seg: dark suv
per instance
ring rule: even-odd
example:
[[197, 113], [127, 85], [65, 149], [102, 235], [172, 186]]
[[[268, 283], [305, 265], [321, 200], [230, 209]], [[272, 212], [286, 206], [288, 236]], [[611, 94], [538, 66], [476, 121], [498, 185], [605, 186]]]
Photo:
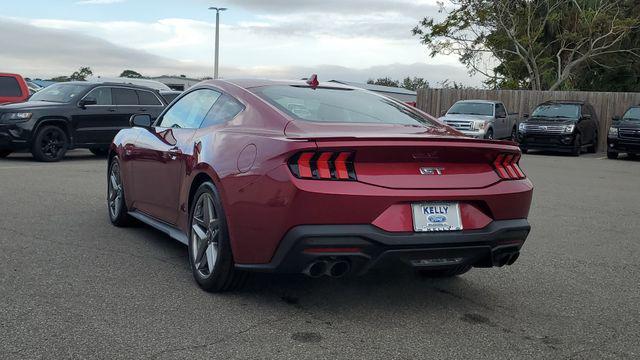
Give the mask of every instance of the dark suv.
[[37, 160], [49, 162], [61, 160], [68, 149], [79, 148], [87, 148], [97, 155], [104, 155], [118, 130], [129, 127], [129, 118], [134, 114], [148, 114], [155, 119], [168, 103], [157, 91], [141, 86], [108, 83], [70, 82], [51, 85], [33, 95], [28, 102], [0, 106], [0, 157], [6, 157], [12, 152], [20, 150], [29, 150]]
[[624, 114], [622, 118], [618, 117], [613, 118], [613, 123], [609, 129], [607, 143], [607, 156], [611, 159], [616, 159], [620, 153], [626, 153], [631, 158], [636, 158], [640, 152], [640, 106], [633, 106]]
[[518, 138], [521, 148], [524, 153], [531, 149], [570, 152], [578, 157], [585, 147], [589, 153], [597, 153], [599, 123], [596, 113], [590, 103], [579, 101], [550, 101], [540, 104], [533, 112], [530, 118], [519, 124]]

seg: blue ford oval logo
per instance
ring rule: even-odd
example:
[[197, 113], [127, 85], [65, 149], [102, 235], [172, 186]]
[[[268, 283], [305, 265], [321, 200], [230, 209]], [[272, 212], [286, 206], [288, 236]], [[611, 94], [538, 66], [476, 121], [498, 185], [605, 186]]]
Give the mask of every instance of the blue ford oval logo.
[[428, 217], [428, 220], [433, 223], [442, 223], [446, 221], [447, 219], [447, 217], [443, 215], [432, 215]]

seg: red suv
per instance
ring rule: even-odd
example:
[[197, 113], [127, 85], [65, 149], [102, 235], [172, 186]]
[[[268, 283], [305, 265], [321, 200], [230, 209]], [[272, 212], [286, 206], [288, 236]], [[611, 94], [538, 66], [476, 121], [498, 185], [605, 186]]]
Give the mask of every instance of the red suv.
[[0, 73], [0, 105], [8, 103], [17, 103], [26, 101], [30, 95], [27, 84], [22, 76], [16, 74]]
[[381, 262], [398, 260], [429, 276], [455, 276], [472, 268], [512, 265], [531, 229], [527, 220], [532, 197], [532, 185], [519, 166], [520, 150], [514, 143], [471, 139], [415, 108], [364, 90], [332, 83], [253, 80], [214, 80], [199, 84], [178, 97], [153, 123], [149, 115], [133, 115], [132, 128], [119, 131], [111, 147], [108, 165], [108, 212], [113, 225], [125, 226], [133, 217], [188, 245], [191, 268], [198, 284], [207, 291], [222, 291], [240, 284], [248, 271], [303, 273], [313, 277], [361, 274]]

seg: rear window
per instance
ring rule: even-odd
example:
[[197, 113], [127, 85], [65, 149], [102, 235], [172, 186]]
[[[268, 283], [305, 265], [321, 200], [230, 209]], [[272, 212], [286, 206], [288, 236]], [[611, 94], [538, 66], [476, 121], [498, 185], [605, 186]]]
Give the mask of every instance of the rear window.
[[425, 126], [431, 126], [436, 125], [433, 121], [411, 110], [407, 107], [392, 100], [361, 90], [333, 88], [316, 88], [292, 86], [268, 86], [251, 89], [254, 93], [296, 119], [317, 122], [339, 122], [395, 124]]
[[448, 115], [457, 114], [471, 115], [490, 116], [494, 116], [494, 105], [490, 103], [459, 102], [454, 104], [447, 113]]
[[0, 97], [21, 97], [22, 93], [19, 82], [14, 77], [0, 76]]

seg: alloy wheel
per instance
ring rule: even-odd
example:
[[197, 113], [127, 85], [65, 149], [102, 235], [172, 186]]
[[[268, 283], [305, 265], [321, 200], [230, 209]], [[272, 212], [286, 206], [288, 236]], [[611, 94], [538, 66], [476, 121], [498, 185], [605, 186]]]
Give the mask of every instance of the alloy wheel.
[[108, 201], [110, 214], [113, 219], [117, 218], [120, 212], [122, 207], [123, 195], [123, 188], [121, 180], [120, 173], [119, 164], [115, 161], [111, 167], [111, 171], [109, 176], [108, 193]]
[[207, 193], [203, 193], [198, 199], [195, 206], [192, 217], [191, 244], [193, 263], [196, 270], [202, 278], [207, 278], [214, 274], [216, 262], [218, 258], [219, 252], [220, 222], [216, 213], [212, 196]]
[[50, 159], [54, 159], [58, 157], [61, 151], [63, 151], [66, 146], [66, 141], [64, 133], [59, 129], [55, 128], [51, 128], [44, 133], [41, 139], [40, 144], [41, 150], [43, 155]]

